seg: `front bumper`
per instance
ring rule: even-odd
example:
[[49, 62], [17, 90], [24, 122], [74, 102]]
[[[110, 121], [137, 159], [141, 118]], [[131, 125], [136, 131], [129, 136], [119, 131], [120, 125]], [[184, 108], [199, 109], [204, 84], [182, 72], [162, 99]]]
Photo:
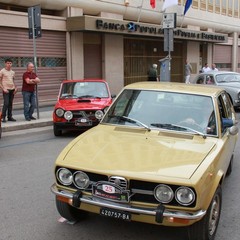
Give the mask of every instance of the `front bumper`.
[[93, 127], [98, 125], [99, 123], [99, 121], [96, 121], [92, 122], [92, 125], [76, 126], [74, 122], [72, 121], [68, 121], [70, 122], [54, 122], [55, 127], [60, 130], [74, 130], [85, 129], [89, 129]]
[[[168, 223], [172, 223], [176, 222], [181, 223], [185, 223], [187, 226], [199, 220], [206, 214], [206, 210], [201, 210], [194, 212], [190, 212], [167, 209], [160, 203], [156, 208], [150, 208], [133, 206], [107, 201], [89, 196], [83, 196], [80, 191], [73, 193], [69, 191], [59, 189], [55, 183], [51, 187], [51, 191], [57, 196], [69, 199], [68, 203], [75, 207], [79, 208], [81, 203], [84, 203], [92, 206], [99, 207], [104, 207], [117, 210], [124, 211], [134, 214], [141, 215], [145, 215], [150, 216], [155, 218], [155, 222], [162, 224], [164, 219], [164, 218], [168, 219]], [[171, 224], [163, 224], [164, 225], [173, 225]], [[179, 221], [173, 221], [177, 219]]]

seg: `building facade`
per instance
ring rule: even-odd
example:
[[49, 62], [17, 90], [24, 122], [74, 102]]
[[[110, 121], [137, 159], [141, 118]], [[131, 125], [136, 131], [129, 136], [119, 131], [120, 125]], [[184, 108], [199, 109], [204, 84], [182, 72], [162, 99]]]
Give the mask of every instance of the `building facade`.
[[[139, 81], [147, 81], [147, 70], [153, 63], [157, 63], [159, 68], [159, 61], [167, 56], [168, 52], [164, 51], [164, 44], [163, 17], [165, 13], [176, 13], [176, 26], [173, 31], [173, 51], [171, 51], [171, 81], [183, 82], [184, 64], [187, 58], [193, 67], [193, 78], [206, 62], [210, 65], [214, 62], [220, 70], [240, 71], [240, 60], [238, 56], [240, 44], [239, 40], [240, 24], [240, 2], [236, 0], [194, 0], [184, 17], [183, 13], [186, 0], [179, 0], [178, 5], [167, 8], [165, 12], [162, 12], [163, 0], [156, 0], [156, 7], [152, 8], [149, 0], [57, 0], [53, 1], [47, 0], [11, 0], [0, 0], [0, 68], [4, 67], [4, 60], [7, 56], [13, 59], [13, 69], [16, 73], [16, 81], [20, 90], [22, 81], [21, 77], [26, 67], [26, 63], [34, 59], [33, 39], [29, 39], [28, 28], [28, 8], [37, 5], [41, 6], [41, 19], [42, 37], [36, 39], [37, 73], [42, 81], [38, 88], [39, 104], [43, 105], [52, 103], [56, 101], [60, 82], [64, 79], [103, 78], [108, 81], [112, 93], [117, 94], [124, 85]], [[22, 106], [21, 92], [19, 91], [16, 96], [14, 103], [17, 106]], [[2, 101], [2, 96], [0, 96], [0, 104]]]

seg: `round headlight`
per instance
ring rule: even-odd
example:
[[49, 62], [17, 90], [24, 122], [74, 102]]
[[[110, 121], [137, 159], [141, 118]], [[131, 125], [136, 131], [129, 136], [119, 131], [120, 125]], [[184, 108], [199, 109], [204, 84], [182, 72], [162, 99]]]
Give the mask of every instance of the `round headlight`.
[[162, 203], [169, 203], [173, 198], [174, 194], [172, 190], [169, 186], [162, 184], [158, 185], [154, 190], [154, 195], [157, 200]]
[[90, 182], [89, 178], [86, 173], [79, 171], [75, 173], [74, 174], [74, 178], [73, 176], [74, 182], [74, 183], [77, 188], [84, 189], [88, 187]]
[[73, 113], [70, 111], [66, 111], [64, 115], [64, 118], [68, 121], [72, 119], [73, 117]]
[[176, 190], [175, 195], [175, 197], [178, 203], [180, 203], [182, 205], [189, 205], [193, 203], [195, 199], [195, 195], [193, 191], [190, 188], [186, 187], [180, 187]]
[[68, 169], [64, 168], [60, 168], [57, 172], [57, 177], [60, 182], [64, 185], [68, 185], [72, 184], [73, 177], [71, 172]]
[[64, 114], [64, 110], [60, 108], [59, 108], [55, 110], [56, 115], [59, 117], [63, 117]]
[[95, 113], [95, 117], [100, 120], [101, 118], [102, 120], [103, 115], [104, 115], [102, 111], [101, 110], [97, 110]]

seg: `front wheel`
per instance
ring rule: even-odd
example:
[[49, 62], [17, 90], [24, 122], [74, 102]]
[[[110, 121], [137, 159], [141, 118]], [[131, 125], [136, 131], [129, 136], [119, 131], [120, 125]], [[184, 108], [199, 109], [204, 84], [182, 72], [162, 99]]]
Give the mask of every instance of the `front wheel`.
[[60, 130], [54, 123], [53, 129], [55, 137], [56, 136], [61, 136], [62, 134], [62, 130]]
[[199, 221], [189, 227], [188, 228], [188, 232], [189, 240], [213, 240], [215, 236], [220, 218], [222, 201], [222, 194], [221, 187], [219, 186], [216, 191], [209, 207], [205, 216]]
[[59, 201], [56, 196], [56, 206], [58, 211], [61, 216], [71, 222], [76, 222], [81, 220], [85, 218], [87, 214], [87, 212], [85, 212], [76, 208], [73, 207], [67, 203], [60, 201]]

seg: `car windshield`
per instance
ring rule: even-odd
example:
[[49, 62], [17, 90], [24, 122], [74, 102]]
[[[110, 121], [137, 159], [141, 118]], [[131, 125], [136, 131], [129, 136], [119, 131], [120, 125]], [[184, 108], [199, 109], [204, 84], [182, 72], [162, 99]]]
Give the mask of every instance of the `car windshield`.
[[71, 82], [67, 83], [63, 83], [61, 91], [60, 98], [108, 98], [109, 96], [106, 84], [103, 82]]
[[186, 132], [191, 132], [195, 134], [204, 134], [216, 135], [216, 119], [212, 97], [182, 93], [169, 92], [146, 90], [133, 90], [125, 89], [115, 101], [112, 105], [103, 119], [102, 123], [107, 124], [111, 124], [132, 126], [144, 128], [148, 130], [157, 129]]
[[240, 74], [219, 74], [217, 75], [216, 76], [216, 80], [218, 83], [227, 82], [225, 83], [234, 82], [240, 82]]

